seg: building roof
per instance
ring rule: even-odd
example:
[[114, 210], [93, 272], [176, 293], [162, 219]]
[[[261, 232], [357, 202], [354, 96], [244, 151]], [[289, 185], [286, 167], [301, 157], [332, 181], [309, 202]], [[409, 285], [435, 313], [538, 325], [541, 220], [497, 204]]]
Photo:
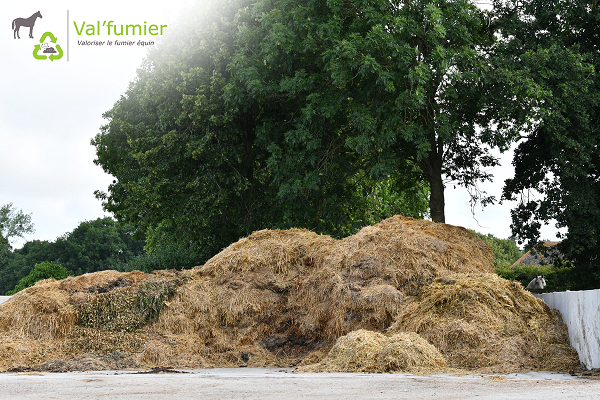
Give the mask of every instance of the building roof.
[[[558, 259], [562, 259], [562, 255], [559, 250], [555, 246], [561, 242], [551, 241], [546, 241], [540, 244], [545, 248], [545, 251], [538, 250], [540, 245], [536, 246], [532, 249], [526, 253], [514, 263], [510, 266], [513, 268], [519, 266], [537, 266], [541, 265], [552, 264]], [[545, 255], [542, 253], [546, 253]]]

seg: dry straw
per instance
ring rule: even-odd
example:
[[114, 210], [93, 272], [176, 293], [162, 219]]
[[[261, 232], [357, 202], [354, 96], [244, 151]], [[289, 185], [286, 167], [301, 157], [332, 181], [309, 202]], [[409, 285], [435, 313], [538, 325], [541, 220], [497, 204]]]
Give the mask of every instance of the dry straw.
[[303, 368], [306, 371], [343, 372], [432, 372], [446, 368], [446, 361], [437, 349], [415, 333], [401, 333], [388, 336], [381, 333], [365, 330], [357, 330], [339, 338], [325, 359], [319, 364]]
[[[0, 370], [4, 369], [42, 364], [53, 359], [77, 356], [92, 350], [105, 354], [120, 348], [128, 351], [141, 348], [140, 339], [145, 337], [143, 333], [115, 340], [110, 330], [129, 331], [138, 329], [157, 318], [165, 302], [174, 292], [175, 286], [182, 284], [186, 279], [182, 274], [164, 271], [154, 274], [147, 274], [137, 271], [130, 273], [121, 273], [114, 271], [104, 271], [58, 281], [48, 279], [18, 293], [0, 307]], [[93, 328], [86, 331], [84, 327]]]
[[9, 332], [17, 337], [30, 338], [41, 340], [63, 337], [70, 332], [76, 321], [76, 315], [73, 308], [68, 302], [68, 292], [57, 290], [58, 282], [52, 279], [39, 282], [34, 286], [18, 293], [0, 307], [0, 332]]
[[181, 288], [160, 318], [159, 325], [164, 333], [182, 333], [198, 335], [200, 339], [217, 345], [221, 342], [244, 344], [266, 341], [267, 348], [284, 357], [305, 356], [308, 351], [332, 345], [338, 337], [361, 328], [381, 331], [389, 327], [404, 305], [406, 296], [419, 291], [436, 277], [452, 270], [469, 271], [482, 271], [491, 269], [492, 257], [489, 248], [464, 229], [396, 216], [371, 227], [366, 227], [354, 236], [339, 241], [301, 229], [260, 231], [229, 246], [197, 270], [198, 275], [192, 283]]
[[362, 331], [365, 343], [385, 338], [377, 348], [376, 362], [363, 363], [360, 368], [393, 371], [443, 365], [431, 346], [436, 346], [451, 367], [501, 369], [541, 368], [562, 369], [572, 365], [573, 351], [568, 345], [565, 327], [556, 316], [517, 285], [491, 276], [493, 255], [487, 245], [462, 228], [396, 216], [341, 240], [300, 229], [259, 231], [230, 245], [203, 265], [187, 272], [125, 273], [106, 271], [55, 281], [42, 282], [21, 292], [0, 307], [0, 370], [20, 365], [38, 365], [59, 358], [65, 360], [92, 354], [102, 357], [118, 352], [137, 365], [182, 367], [291, 365], [319, 363], [339, 339]]
[[568, 343], [568, 332], [557, 311], [549, 309], [545, 303], [524, 290], [519, 283], [505, 280], [493, 274], [452, 274], [438, 279], [407, 305], [389, 331], [410, 331], [417, 332], [440, 350], [452, 367], [500, 372], [520, 370], [566, 370], [577, 369], [579, 363], [576, 352]]

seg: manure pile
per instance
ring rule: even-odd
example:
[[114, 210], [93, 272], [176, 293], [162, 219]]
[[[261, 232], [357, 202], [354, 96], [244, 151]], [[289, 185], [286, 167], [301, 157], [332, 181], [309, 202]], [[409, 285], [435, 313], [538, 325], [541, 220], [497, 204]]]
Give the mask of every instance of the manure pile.
[[445, 368], [477, 369], [493, 373], [537, 369], [565, 371], [579, 366], [576, 352], [568, 345], [567, 331], [558, 314], [513, 282], [506, 281], [493, 274], [493, 255], [485, 243], [459, 227], [395, 216], [341, 240], [300, 229], [259, 231], [230, 245], [203, 265], [185, 272], [125, 273], [105, 271], [57, 281], [45, 280], [23, 291], [0, 306], [0, 370], [31, 368], [52, 371], [96, 369], [164, 367], [187, 368], [249, 366], [300, 366], [301, 370], [328, 371], [438, 371]]

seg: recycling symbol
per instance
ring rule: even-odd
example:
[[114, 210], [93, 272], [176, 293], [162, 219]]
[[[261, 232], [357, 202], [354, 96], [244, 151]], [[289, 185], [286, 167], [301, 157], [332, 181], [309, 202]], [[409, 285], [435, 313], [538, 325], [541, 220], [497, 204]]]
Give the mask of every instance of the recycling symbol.
[[[35, 44], [33, 52], [33, 57], [38, 60], [42, 60], [49, 59], [52, 61], [56, 60], [61, 59], [63, 55], [63, 51], [59, 44], [55, 44], [56, 48], [52, 47], [49, 43], [45, 43], [45, 38], [49, 37], [51, 43], [57, 43], [57, 38], [50, 32], [45, 32], [40, 39], [40, 44]], [[45, 55], [50, 53], [50, 56]], [[42, 54], [39, 52], [42, 51]]]

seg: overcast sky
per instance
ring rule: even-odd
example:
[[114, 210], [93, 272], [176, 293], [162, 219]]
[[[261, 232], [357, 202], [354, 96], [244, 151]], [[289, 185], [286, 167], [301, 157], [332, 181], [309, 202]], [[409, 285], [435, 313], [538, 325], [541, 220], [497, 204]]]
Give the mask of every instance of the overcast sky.
[[[36, 231], [24, 239], [53, 240], [78, 226], [80, 222], [104, 216], [101, 203], [94, 195], [95, 190], [105, 191], [112, 178], [92, 163], [96, 154], [90, 142], [105, 122], [102, 117], [126, 90], [147, 51], [148, 47], [81, 46], [76, 43], [85, 36], [77, 36], [72, 21], [78, 25], [113, 20], [117, 24], [168, 24], [164, 32], [166, 37], [178, 14], [190, 0], [148, 1], [120, 1], [108, 0], [100, 2], [62, 1], [47, 2], [22, 0], [1, 3], [0, 8], [0, 26], [4, 27], [0, 36], [0, 47], [2, 55], [0, 89], [0, 205], [9, 203], [31, 215]], [[472, 217], [466, 190], [449, 186], [446, 192], [446, 208], [447, 222], [504, 238], [510, 235], [510, 204], [498, 205], [476, 210], [476, 220]], [[33, 51], [42, 34], [49, 31], [53, 33], [64, 52], [63, 58], [54, 61], [33, 59]], [[13, 39], [13, 31], [8, 29], [14, 18], [26, 18], [39, 10], [43, 18], [36, 21], [33, 32], [34, 39], [28, 38], [29, 28], [23, 26], [19, 32], [21, 39]], [[503, 166], [492, 171], [496, 177], [494, 183], [482, 187], [499, 198], [503, 180], [513, 175], [508, 155]], [[544, 238], [555, 238], [553, 226], [543, 231]], [[104, 40], [115, 39], [104, 34], [84, 39]], [[69, 40], [67, 44], [67, 9], [70, 21]], [[18, 241], [13, 244], [19, 248], [23, 241]]]

